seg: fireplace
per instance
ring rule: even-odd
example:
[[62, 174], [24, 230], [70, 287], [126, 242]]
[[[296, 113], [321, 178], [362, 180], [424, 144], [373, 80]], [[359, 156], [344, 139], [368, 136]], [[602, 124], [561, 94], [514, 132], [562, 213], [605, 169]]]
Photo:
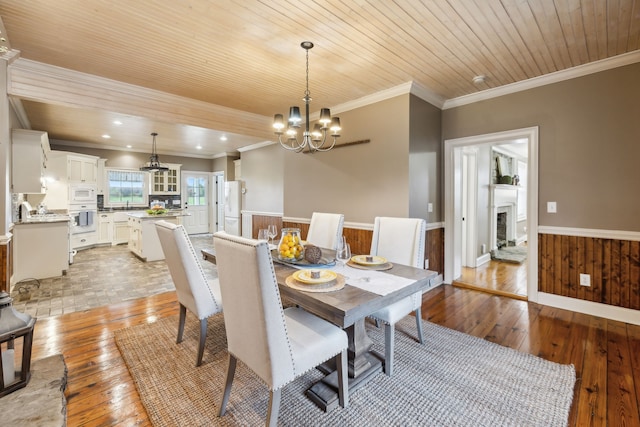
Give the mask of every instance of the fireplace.
[[517, 200], [517, 188], [510, 185], [494, 185], [492, 188], [491, 219], [491, 238], [490, 242], [492, 250], [501, 248], [505, 246], [515, 245], [516, 241]]

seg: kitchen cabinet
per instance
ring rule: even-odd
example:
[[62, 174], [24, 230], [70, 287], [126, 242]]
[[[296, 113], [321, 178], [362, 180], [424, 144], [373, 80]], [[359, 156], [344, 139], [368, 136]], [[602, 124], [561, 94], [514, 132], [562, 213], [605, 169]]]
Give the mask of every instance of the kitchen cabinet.
[[98, 242], [98, 236], [96, 230], [90, 232], [77, 234], [72, 234], [70, 238], [70, 245], [73, 250], [86, 249], [92, 246], [95, 246]]
[[176, 216], [168, 216], [164, 215], [160, 216], [150, 216], [144, 213], [129, 214], [129, 243], [128, 241], [129, 250], [142, 259], [148, 261], [162, 260], [165, 258], [161, 246], [155, 227], [155, 222], [159, 220], [164, 220], [176, 224], [180, 224], [180, 218]]
[[113, 240], [114, 233], [113, 220], [113, 213], [105, 212], [98, 212], [98, 244], [112, 244]]
[[12, 231], [13, 235], [13, 274], [11, 278], [12, 285], [26, 279], [41, 279], [60, 276], [66, 273], [69, 266], [69, 219], [54, 221], [35, 221], [15, 223]]
[[169, 171], [156, 172], [152, 172], [150, 178], [150, 195], [179, 195], [181, 190], [180, 185], [180, 173], [181, 165], [175, 164], [167, 164]]
[[81, 183], [97, 185], [97, 162], [98, 158], [93, 156], [75, 155], [67, 155], [67, 177], [69, 183]]
[[106, 178], [105, 171], [106, 163], [106, 159], [97, 159], [97, 195], [103, 195], [105, 191], [106, 185]]
[[112, 245], [116, 245], [126, 243], [128, 243], [129, 239], [129, 231], [128, 212], [114, 212], [112, 220], [113, 222], [113, 228]]
[[47, 166], [47, 162], [50, 151], [48, 136], [47, 132], [19, 129], [12, 130], [12, 177], [11, 188], [13, 193], [35, 193], [42, 194], [46, 192], [45, 181], [45, 175]]

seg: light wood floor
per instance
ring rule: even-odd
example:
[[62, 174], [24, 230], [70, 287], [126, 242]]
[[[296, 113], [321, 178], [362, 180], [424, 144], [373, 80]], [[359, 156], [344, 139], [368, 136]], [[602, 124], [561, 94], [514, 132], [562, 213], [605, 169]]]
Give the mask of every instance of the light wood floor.
[[[640, 426], [639, 406], [640, 390], [640, 327], [485, 293], [443, 285], [425, 294], [422, 316], [429, 321], [556, 362], [575, 365], [578, 379], [569, 421], [569, 426]], [[174, 292], [146, 298], [40, 320], [36, 324], [33, 358], [37, 359], [58, 353], [64, 354], [69, 373], [67, 392], [68, 426], [146, 426], [150, 424], [127, 369], [114, 342], [113, 331], [125, 327], [153, 322], [162, 317], [177, 315], [177, 304]]]
[[526, 262], [521, 264], [510, 263], [491, 260], [487, 263], [475, 268], [462, 267], [462, 272], [460, 277], [454, 281], [454, 286], [485, 291], [494, 294], [508, 296], [519, 299], [527, 300], [527, 266]]

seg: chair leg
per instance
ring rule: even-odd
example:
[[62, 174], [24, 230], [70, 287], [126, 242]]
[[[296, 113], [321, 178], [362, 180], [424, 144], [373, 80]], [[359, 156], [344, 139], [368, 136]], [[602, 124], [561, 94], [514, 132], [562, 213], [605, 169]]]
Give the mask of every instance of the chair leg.
[[200, 320], [200, 336], [199, 343], [197, 360], [196, 367], [201, 365], [203, 356], [206, 339], [207, 331], [207, 318], [205, 318]]
[[183, 335], [185, 323], [186, 315], [186, 308], [184, 305], [180, 304], [179, 317], [179, 322], [177, 339], [176, 343], [181, 343], [183, 339]]
[[384, 373], [388, 376], [392, 376], [393, 372], [394, 345], [394, 339], [395, 325], [385, 323], [385, 354]]
[[269, 404], [267, 416], [267, 420], [266, 425], [269, 427], [276, 427], [278, 418], [280, 404], [281, 398], [281, 388], [276, 390], [271, 390], [270, 393]]
[[418, 335], [418, 339], [420, 344], [424, 344], [423, 338], [423, 334], [421, 318], [421, 309], [417, 308], [415, 311], [416, 322]]
[[225, 386], [222, 397], [219, 409], [218, 416], [220, 417], [224, 415], [226, 411], [226, 406], [228, 402], [231, 390], [233, 380], [237, 363], [237, 359], [229, 353], [227, 376], [226, 374]]
[[347, 362], [348, 357], [347, 354], [347, 350], [344, 350], [336, 356], [336, 361], [338, 376], [338, 384], [339, 388], [338, 393], [339, 399], [339, 403], [342, 408], [348, 407], [349, 403], [348, 377]]

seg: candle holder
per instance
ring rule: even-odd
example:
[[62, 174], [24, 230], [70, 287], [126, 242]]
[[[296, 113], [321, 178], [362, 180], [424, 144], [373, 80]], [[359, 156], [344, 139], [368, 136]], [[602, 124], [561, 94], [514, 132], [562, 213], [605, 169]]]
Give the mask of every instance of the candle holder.
[[5, 292], [0, 292], [0, 398], [19, 389], [26, 387], [31, 377], [30, 369], [34, 327], [36, 319], [27, 314], [17, 312], [12, 306], [13, 299]]

